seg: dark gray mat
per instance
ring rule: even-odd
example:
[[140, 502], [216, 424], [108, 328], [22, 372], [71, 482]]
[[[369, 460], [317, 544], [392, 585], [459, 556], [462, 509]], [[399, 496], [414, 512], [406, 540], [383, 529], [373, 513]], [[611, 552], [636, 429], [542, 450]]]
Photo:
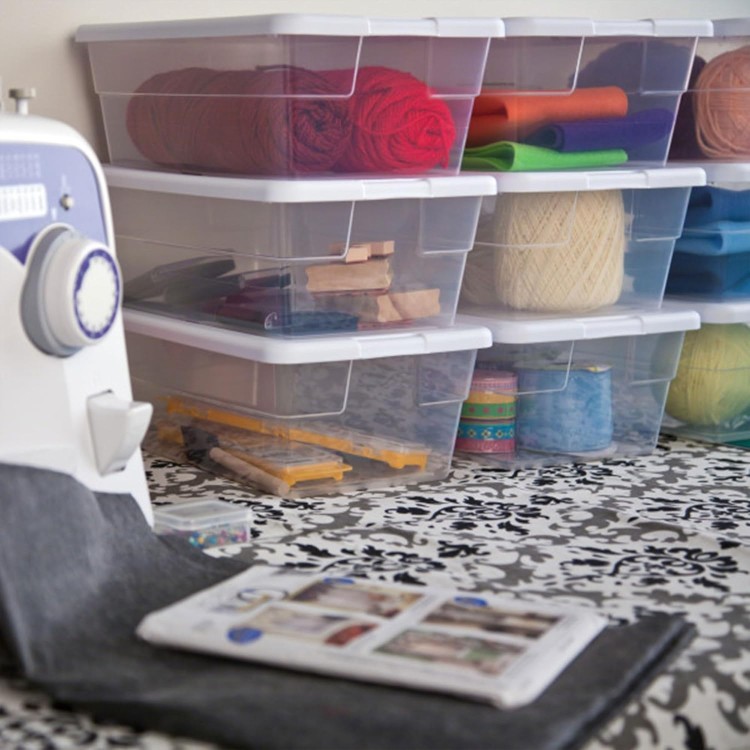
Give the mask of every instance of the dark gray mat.
[[0, 464], [0, 631], [18, 672], [59, 702], [103, 719], [219, 743], [229, 748], [328, 749], [348, 747], [395, 750], [492, 748], [538, 750], [579, 747], [600, 724], [648, 681], [691, 635], [691, 628], [679, 617], [660, 615], [646, 617], [632, 625], [607, 628], [535, 703], [511, 712], [443, 696], [317, 676], [157, 648], [136, 639], [133, 629], [144, 615], [238, 572], [243, 566], [230, 559], [213, 559], [182, 543], [156, 536], [146, 525], [134, 500], [126, 495], [93, 494], [70, 477], [48, 471]]

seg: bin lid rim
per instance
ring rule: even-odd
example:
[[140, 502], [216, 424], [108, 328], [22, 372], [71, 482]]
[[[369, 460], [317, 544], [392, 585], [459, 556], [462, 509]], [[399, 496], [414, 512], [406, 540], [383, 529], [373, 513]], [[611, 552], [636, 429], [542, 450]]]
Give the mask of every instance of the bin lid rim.
[[425, 17], [415, 18], [385, 18], [351, 15], [287, 13], [270, 14], [99, 24], [86, 24], [79, 26], [75, 34], [75, 41], [86, 43], [201, 38], [281, 35], [300, 36], [346, 36], [357, 37], [380, 36], [404, 36], [490, 38], [504, 36], [504, 24], [500, 18]]
[[660, 310], [604, 315], [560, 317], [530, 313], [504, 313], [476, 307], [462, 308], [456, 319], [460, 324], [485, 325], [491, 332], [494, 344], [527, 344], [644, 335], [692, 330], [700, 328], [700, 317], [695, 310], [682, 306], [663, 306]]
[[492, 346], [492, 336], [485, 326], [467, 324], [442, 327], [428, 327], [388, 332], [374, 331], [355, 334], [339, 334], [285, 338], [259, 335], [241, 331], [231, 330], [140, 311], [127, 309], [122, 312], [126, 332], [143, 335], [207, 351], [268, 364], [293, 365], [371, 359], [394, 356], [407, 356], [475, 350]]
[[255, 201], [267, 203], [313, 203], [360, 200], [382, 200], [400, 198], [423, 198], [486, 196], [496, 194], [495, 181], [488, 175], [472, 173], [455, 175], [394, 178], [384, 176], [375, 178], [308, 177], [291, 179], [203, 175], [189, 175], [167, 171], [147, 170], [105, 165], [103, 169], [109, 187], [178, 194], [212, 198]]

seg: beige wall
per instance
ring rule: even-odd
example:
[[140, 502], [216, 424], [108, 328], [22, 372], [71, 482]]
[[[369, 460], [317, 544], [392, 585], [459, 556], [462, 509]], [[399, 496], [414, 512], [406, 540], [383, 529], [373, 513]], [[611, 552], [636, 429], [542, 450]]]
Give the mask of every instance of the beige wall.
[[79, 130], [94, 146], [102, 158], [104, 153], [101, 125], [91, 86], [85, 48], [72, 40], [75, 30], [80, 24], [125, 21], [239, 15], [280, 12], [337, 13], [401, 17], [408, 16], [576, 16], [604, 18], [704, 18], [726, 18], [750, 16], [750, 0], [565, 0], [384, 0], [212, 0], [0, 0], [0, 76], [5, 96], [9, 87], [34, 86], [38, 97], [30, 106], [33, 113], [63, 120]]

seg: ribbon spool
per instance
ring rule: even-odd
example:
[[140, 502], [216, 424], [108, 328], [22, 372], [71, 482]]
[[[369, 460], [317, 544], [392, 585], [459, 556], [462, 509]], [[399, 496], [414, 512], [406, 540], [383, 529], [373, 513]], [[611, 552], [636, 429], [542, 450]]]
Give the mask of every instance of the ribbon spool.
[[513, 453], [515, 449], [515, 427], [517, 379], [514, 373], [502, 371], [478, 370], [473, 375], [469, 393], [462, 406], [456, 442], [456, 450], [472, 453]]
[[604, 450], [611, 445], [613, 438], [613, 418], [611, 368], [607, 366], [591, 365], [575, 366], [568, 370], [567, 365], [520, 368], [518, 374], [519, 403], [518, 408], [517, 439], [520, 448], [539, 452], [577, 454]]
[[483, 306], [502, 306], [525, 311], [556, 312], [588, 311], [616, 303], [622, 291], [626, 242], [624, 205], [621, 191], [607, 191], [503, 194], [498, 197], [487, 241], [483, 237], [468, 255], [461, 294], [464, 301]]

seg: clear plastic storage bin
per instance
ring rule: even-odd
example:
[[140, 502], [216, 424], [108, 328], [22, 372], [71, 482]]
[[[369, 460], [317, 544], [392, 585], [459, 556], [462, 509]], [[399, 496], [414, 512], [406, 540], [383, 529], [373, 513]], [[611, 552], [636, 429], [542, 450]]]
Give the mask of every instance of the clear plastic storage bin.
[[702, 162], [707, 178], [707, 186], [692, 189], [682, 233], [676, 242], [667, 282], [666, 295], [677, 297], [697, 297], [707, 301], [750, 301], [750, 162]]
[[750, 118], [750, 17], [742, 18], [713, 20], [711, 33], [699, 37], [687, 91], [681, 102], [669, 155], [670, 160], [705, 159], [724, 161], [738, 160], [745, 161], [750, 160], [750, 131], [747, 125]]
[[698, 37], [712, 32], [708, 20], [674, 20], [604, 21], [581, 18], [506, 18], [504, 36], [492, 40], [486, 64], [481, 95], [477, 97], [471, 119], [464, 162], [464, 168], [522, 171], [614, 166], [661, 166], [667, 158], [680, 98], [687, 85]]
[[[485, 464], [504, 468], [564, 464], [607, 457], [647, 454], [655, 448], [669, 384], [674, 377], [685, 331], [698, 328], [700, 321], [695, 311], [653, 311], [635, 315], [563, 319], [531, 322], [523, 319], [461, 317], [461, 321], [485, 325], [492, 331], [493, 346], [478, 353], [475, 376], [458, 425], [457, 451]], [[503, 410], [496, 415], [491, 412], [493, 403]], [[502, 398], [497, 389], [487, 385], [502, 385]]]
[[477, 349], [491, 345], [490, 331], [480, 326], [454, 326], [444, 329], [284, 340], [213, 328], [129, 309], [124, 312], [133, 390], [154, 404], [155, 414], [143, 447], [155, 454], [190, 462], [277, 495], [294, 497], [406, 484], [443, 478], [449, 470], [461, 405], [466, 396]]
[[480, 175], [382, 180], [265, 180], [156, 173], [115, 167], [105, 168], [112, 204], [118, 254], [123, 273], [125, 306], [229, 328], [289, 336], [421, 325], [448, 325], [454, 319], [466, 256], [473, 245], [482, 197], [494, 193], [494, 180]]
[[186, 539], [192, 546], [203, 549], [234, 544], [244, 544], [250, 540], [250, 509], [240, 508], [218, 500], [202, 500], [194, 502], [180, 503], [169, 506], [154, 508], [154, 531], [161, 535], [174, 535]]
[[685, 298], [682, 305], [697, 310], [701, 320], [701, 329], [687, 334], [675, 377], [667, 399], [662, 430], [669, 434], [712, 443], [750, 442], [750, 300], [721, 302]]
[[631, 312], [647, 308], [660, 308], [675, 240], [681, 234], [690, 187], [705, 184], [705, 173], [696, 167], [635, 170], [614, 170], [494, 175], [497, 195], [484, 198], [474, 248], [468, 256], [459, 301], [459, 312], [491, 316], [507, 311], [550, 316]]
[[103, 115], [110, 161], [121, 165], [200, 172], [290, 176], [333, 173], [454, 173], [458, 170], [474, 96], [479, 92], [490, 37], [502, 35], [502, 21], [482, 19], [382, 19], [352, 16], [280, 14], [242, 17], [81, 26], [75, 40], [87, 44], [95, 87]]

